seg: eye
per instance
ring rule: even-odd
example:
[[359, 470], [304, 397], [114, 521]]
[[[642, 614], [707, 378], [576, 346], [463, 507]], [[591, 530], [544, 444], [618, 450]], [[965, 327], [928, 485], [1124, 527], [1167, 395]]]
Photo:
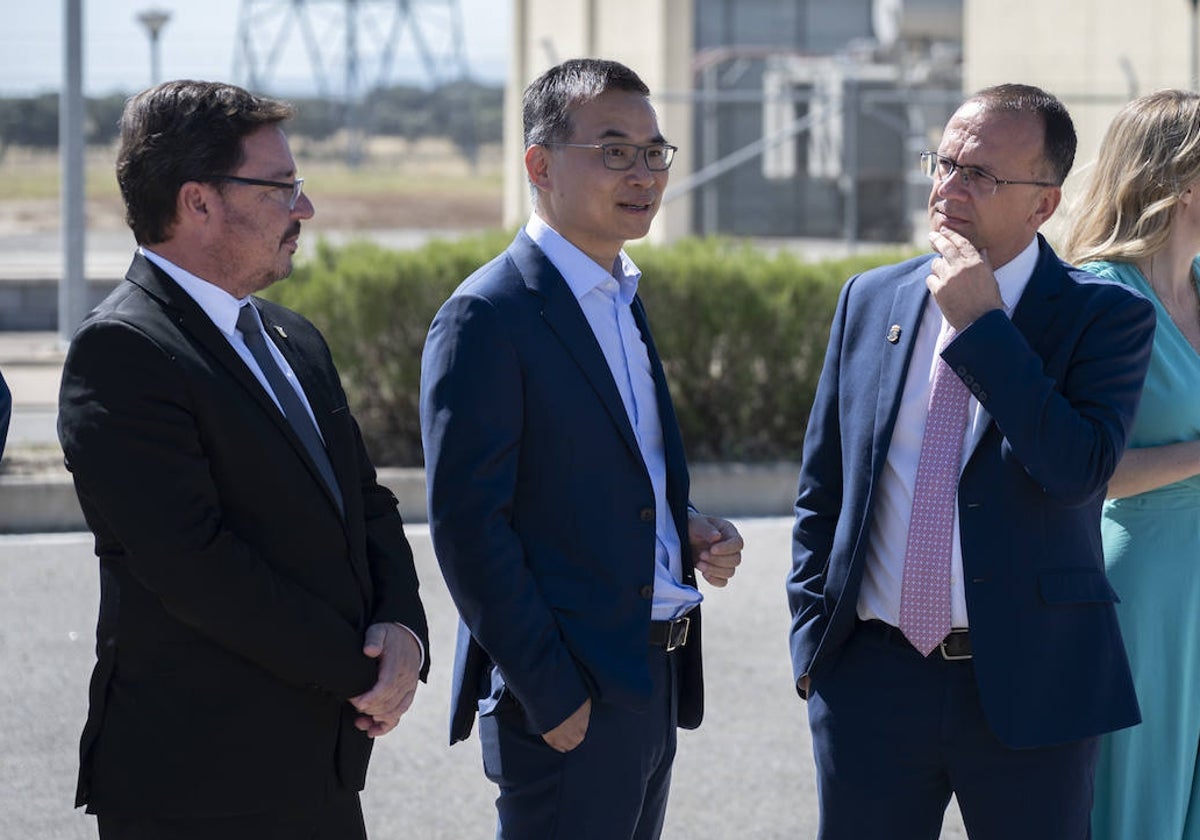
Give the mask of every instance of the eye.
[[618, 161], [625, 160], [630, 154], [628, 145], [622, 144], [609, 144], [604, 147], [604, 153], [607, 158], [611, 160]]
[[646, 155], [648, 159], [653, 162], [660, 161], [665, 157], [666, 151], [664, 147], [658, 146], [652, 146], [646, 148]]

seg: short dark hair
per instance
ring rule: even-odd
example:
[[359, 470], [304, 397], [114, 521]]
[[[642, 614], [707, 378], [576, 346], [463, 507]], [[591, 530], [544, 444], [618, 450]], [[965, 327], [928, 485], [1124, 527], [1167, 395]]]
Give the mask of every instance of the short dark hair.
[[1058, 98], [1035, 86], [1009, 83], [985, 88], [971, 97], [967, 102], [978, 102], [987, 110], [992, 112], [1035, 113], [1041, 118], [1044, 130], [1043, 147], [1043, 156], [1052, 179], [1061, 185], [1066, 179], [1073, 165], [1077, 143], [1076, 134], [1072, 120], [1066, 108]]
[[280, 123], [292, 117], [295, 110], [287, 103], [256, 95], [232, 84], [187, 80], [168, 81], [135, 95], [126, 104], [120, 121], [121, 139], [116, 166], [117, 179], [126, 208], [126, 220], [139, 244], [152, 245], [168, 239], [176, 217], [176, 203], [180, 187], [188, 181], [200, 181], [234, 171], [242, 160], [242, 139], [261, 127]]
[[611, 90], [627, 91], [649, 97], [649, 89], [633, 70], [615, 61], [585, 58], [568, 60], [549, 69], [531, 83], [524, 92], [523, 99], [524, 144], [526, 148], [533, 145], [568, 141], [572, 133], [571, 111]]

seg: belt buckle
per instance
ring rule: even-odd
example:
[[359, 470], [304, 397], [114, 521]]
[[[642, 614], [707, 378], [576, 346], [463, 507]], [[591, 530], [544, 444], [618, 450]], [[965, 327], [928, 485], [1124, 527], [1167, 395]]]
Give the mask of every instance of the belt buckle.
[[683, 617], [670, 621], [668, 629], [668, 637], [665, 649], [668, 653], [685, 645], [688, 638], [690, 626], [690, 616], [683, 616]]
[[968, 646], [968, 652], [964, 654], [963, 653], [955, 654], [950, 652], [947, 647], [947, 641], [954, 635], [959, 635], [966, 636], [968, 631], [963, 630], [959, 631], [952, 631], [938, 646], [939, 651], [943, 659], [947, 661], [963, 661], [973, 659], [973, 654]]

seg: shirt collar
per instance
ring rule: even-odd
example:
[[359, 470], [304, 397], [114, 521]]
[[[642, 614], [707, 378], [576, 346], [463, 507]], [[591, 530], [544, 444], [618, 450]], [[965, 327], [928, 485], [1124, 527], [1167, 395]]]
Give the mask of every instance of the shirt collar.
[[607, 272], [581, 250], [555, 230], [535, 212], [531, 216], [525, 227], [526, 233], [543, 252], [563, 277], [577, 300], [597, 288], [606, 288], [611, 295], [615, 289], [617, 299], [623, 304], [631, 303], [636, 294], [641, 272], [622, 248], [611, 271]]
[[219, 330], [229, 338], [235, 334], [238, 313], [245, 300], [236, 298], [221, 288], [191, 273], [143, 246], [138, 248], [139, 252], [169, 275], [200, 307]]
[[1007, 313], [1010, 317], [1033, 273], [1039, 259], [1039, 238], [1035, 235], [1028, 245], [1015, 258], [993, 271]]

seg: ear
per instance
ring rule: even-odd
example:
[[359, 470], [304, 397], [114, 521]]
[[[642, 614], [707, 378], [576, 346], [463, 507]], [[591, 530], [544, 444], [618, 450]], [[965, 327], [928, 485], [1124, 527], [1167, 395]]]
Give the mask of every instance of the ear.
[[1031, 221], [1035, 230], [1039, 228], [1054, 214], [1062, 199], [1062, 187], [1053, 187], [1041, 189], [1039, 198], [1031, 215]]
[[208, 218], [212, 210], [211, 201], [211, 187], [198, 181], [188, 181], [181, 186], [177, 195], [176, 208], [177, 223], [184, 224], [204, 223]]
[[551, 158], [550, 151], [544, 146], [536, 144], [528, 147], [525, 152], [524, 161], [528, 179], [537, 188], [544, 191], [550, 190], [550, 180]]

